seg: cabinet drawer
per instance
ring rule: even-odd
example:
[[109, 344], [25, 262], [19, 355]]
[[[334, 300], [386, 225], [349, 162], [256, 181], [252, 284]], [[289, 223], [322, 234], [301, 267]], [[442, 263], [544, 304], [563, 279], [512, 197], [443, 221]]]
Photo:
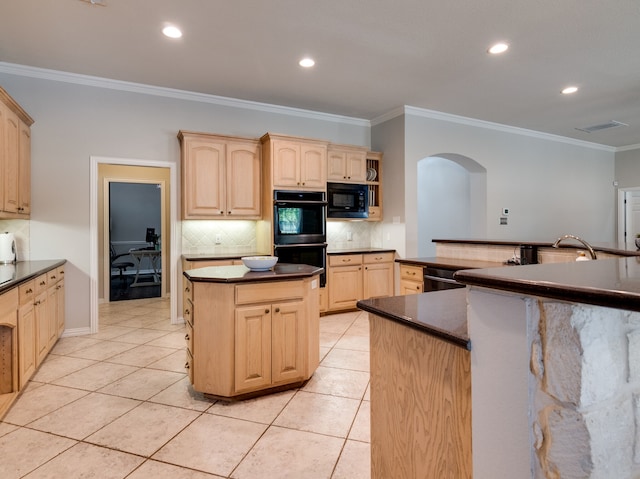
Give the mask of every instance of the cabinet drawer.
[[183, 299], [186, 305], [186, 300], [193, 301], [193, 287], [192, 282], [185, 278], [183, 280]]
[[236, 304], [245, 304], [297, 299], [303, 297], [305, 290], [303, 281], [286, 281], [282, 282], [255, 283], [243, 285], [237, 285], [235, 293], [236, 297]]
[[47, 282], [50, 286], [56, 283], [61, 279], [59, 273], [57, 269], [56, 269], [49, 271], [46, 273], [47, 277]]
[[185, 339], [189, 352], [193, 353], [193, 330], [191, 325], [187, 320], [186, 324], [186, 328]]
[[187, 348], [186, 350], [186, 355], [185, 368], [187, 371], [191, 385], [194, 381], [194, 372], [193, 357], [191, 353]]
[[329, 266], [340, 266], [355, 265], [362, 264], [362, 260], [363, 256], [362, 254], [355, 254], [351, 255], [329, 255], [328, 258]]
[[388, 262], [393, 262], [395, 255], [393, 252], [386, 252], [384, 253], [375, 253], [367, 254], [363, 255], [363, 260], [365, 264], [381, 263]]
[[422, 283], [423, 281], [423, 268], [418, 266], [400, 265], [400, 279], [405, 280], [414, 281]]
[[22, 284], [18, 287], [19, 291], [19, 301], [21, 305], [25, 304], [29, 302], [33, 302], [35, 286], [34, 280], [32, 280]]
[[47, 278], [47, 274], [43, 274], [35, 278], [35, 293], [36, 295], [43, 291], [44, 290], [46, 290], [48, 283]]
[[183, 302], [183, 317], [186, 322], [186, 323], [192, 327], [193, 325], [193, 304], [190, 299], [185, 299]]

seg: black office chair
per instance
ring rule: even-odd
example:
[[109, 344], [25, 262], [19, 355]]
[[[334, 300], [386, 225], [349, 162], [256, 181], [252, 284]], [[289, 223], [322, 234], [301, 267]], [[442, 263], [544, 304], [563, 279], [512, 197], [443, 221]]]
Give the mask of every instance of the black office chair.
[[111, 243], [110, 248], [110, 260], [112, 269], [119, 269], [119, 274], [120, 278], [124, 278], [123, 273], [130, 267], [135, 267], [134, 263], [129, 261], [117, 261], [117, 259], [129, 255], [129, 253], [117, 254], [115, 248]]

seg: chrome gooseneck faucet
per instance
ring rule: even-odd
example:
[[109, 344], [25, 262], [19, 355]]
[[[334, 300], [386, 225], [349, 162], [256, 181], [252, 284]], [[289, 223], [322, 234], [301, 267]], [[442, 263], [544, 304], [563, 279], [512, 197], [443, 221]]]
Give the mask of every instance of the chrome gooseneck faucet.
[[567, 234], [561, 237], [556, 240], [552, 247], [558, 248], [561, 242], [566, 239], [572, 239], [577, 241], [583, 244], [588, 250], [593, 260], [597, 259], [596, 253], [591, 245], [582, 239], [574, 235]]

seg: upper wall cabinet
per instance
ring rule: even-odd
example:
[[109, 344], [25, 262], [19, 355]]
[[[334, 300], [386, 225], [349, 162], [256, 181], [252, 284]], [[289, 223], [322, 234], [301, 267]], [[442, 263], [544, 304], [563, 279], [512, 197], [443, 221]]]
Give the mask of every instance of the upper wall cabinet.
[[331, 144], [328, 149], [327, 172], [327, 178], [329, 182], [356, 183], [365, 183], [367, 179], [367, 164], [366, 160], [367, 154], [367, 149], [352, 146]]
[[273, 189], [326, 190], [327, 172], [327, 142], [306, 139], [267, 133], [261, 139], [263, 146], [263, 157], [267, 178], [271, 177], [271, 185]]
[[0, 186], [1, 190], [0, 199], [0, 218], [28, 218], [31, 210], [31, 139], [30, 127], [34, 121], [0, 86]]
[[182, 207], [183, 219], [259, 219], [261, 215], [260, 194], [261, 190], [260, 141], [252, 139], [180, 131], [178, 137], [181, 143]]

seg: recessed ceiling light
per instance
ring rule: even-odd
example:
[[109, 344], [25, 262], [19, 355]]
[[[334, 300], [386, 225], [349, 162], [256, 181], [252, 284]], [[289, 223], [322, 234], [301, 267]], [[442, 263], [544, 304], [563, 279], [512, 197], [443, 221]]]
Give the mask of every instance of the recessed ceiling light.
[[498, 54], [503, 53], [509, 48], [509, 45], [501, 42], [502, 43], [497, 43], [492, 46], [488, 49], [488, 53], [494, 54]]
[[179, 38], [183, 35], [181, 31], [178, 27], [171, 25], [164, 27], [162, 31], [165, 36], [172, 38]]
[[570, 86], [565, 88], [560, 92], [563, 94], [570, 94], [574, 93], [578, 91], [578, 87], [574, 86]]
[[299, 61], [299, 65], [306, 68], [309, 68], [315, 65], [315, 61], [313, 59], [306, 57], [308, 58], [303, 58], [303, 59]]

